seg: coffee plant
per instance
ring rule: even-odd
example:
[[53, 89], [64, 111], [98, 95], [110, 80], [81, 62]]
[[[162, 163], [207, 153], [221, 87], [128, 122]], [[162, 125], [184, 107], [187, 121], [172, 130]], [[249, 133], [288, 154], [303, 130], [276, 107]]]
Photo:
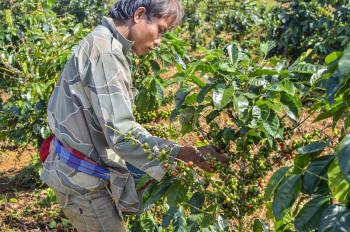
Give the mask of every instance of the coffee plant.
[[[263, 202], [264, 177], [273, 167], [275, 163], [280, 163], [284, 160], [290, 158], [293, 151], [284, 141], [291, 138], [293, 130], [300, 126], [299, 119], [303, 100], [308, 97], [308, 93], [313, 89], [309, 81], [315, 75], [314, 71], [318, 66], [305, 63], [304, 59], [310, 54], [306, 54], [290, 65], [284, 60], [274, 59], [269, 60], [252, 58], [247, 52], [241, 50], [237, 44], [229, 44], [226, 51], [218, 50], [203, 50], [201, 59], [195, 59], [186, 64], [186, 69], [174, 75], [182, 77], [181, 86], [175, 96], [176, 107], [171, 116], [173, 120], [178, 117], [182, 127], [181, 131], [184, 135], [189, 132], [197, 132], [199, 139], [204, 139], [214, 145], [230, 158], [230, 165], [225, 167], [213, 159], [208, 159], [217, 174], [210, 174], [193, 168], [191, 163], [177, 162], [174, 170], [172, 163], [165, 158], [161, 160], [169, 173], [169, 178], [159, 183], [154, 183], [147, 188], [143, 196], [145, 209], [156, 202], [158, 216], [164, 221], [160, 224], [154, 219], [148, 218], [154, 228], [167, 228], [170, 224], [175, 231], [181, 229], [191, 231], [206, 230], [221, 231], [232, 230], [245, 231], [250, 228], [246, 225], [247, 216], [253, 213]], [[261, 53], [267, 55], [272, 48], [272, 43], [261, 44]], [[261, 229], [268, 226], [261, 220], [256, 219], [254, 226]], [[157, 204], [158, 199], [165, 199]], [[137, 221], [137, 229], [141, 226]]]
[[348, 134], [349, 132], [349, 102], [350, 46], [344, 52], [334, 52], [327, 56], [325, 60], [327, 66], [313, 83], [323, 88], [325, 93], [321, 97], [317, 99], [317, 103], [312, 110], [316, 110], [321, 112], [314, 121], [319, 121], [328, 118], [333, 118], [333, 127], [336, 132], [339, 127], [341, 132], [336, 136], [332, 138], [323, 135], [319, 129], [315, 131], [314, 141], [310, 141], [308, 144], [297, 149], [297, 154], [292, 165], [281, 168], [274, 173], [270, 180], [265, 192], [265, 199], [272, 201], [267, 204], [270, 211], [270, 215], [275, 219], [275, 231], [289, 231], [295, 229], [298, 231], [347, 231], [350, 227], [350, 210], [349, 206], [350, 194], [349, 161], [350, 138]]
[[[3, 123], [0, 127], [0, 138], [4, 140], [13, 141], [19, 144], [38, 144], [50, 134], [46, 119], [46, 108], [49, 97], [65, 63], [75, 46], [90, 30], [85, 28], [83, 24], [75, 24], [73, 15], [67, 15], [60, 17], [52, 10], [58, 2], [42, 0], [38, 1], [24, 1], [20, 0], [13, 3], [7, 1], [0, 3], [1, 8], [0, 17], [6, 23], [0, 25], [0, 72], [1, 76], [0, 83], [1, 98], [0, 113], [0, 118]], [[139, 89], [139, 93], [136, 99], [136, 104], [138, 112], [144, 112], [148, 110], [155, 110], [171, 98], [171, 93], [168, 97], [163, 92], [164, 87], [176, 82], [160, 77], [168, 72], [167, 67], [176, 63], [181, 69], [185, 55], [186, 43], [177, 38], [175, 34], [169, 33], [165, 37], [162, 47], [158, 50], [153, 52], [145, 57], [132, 59], [135, 63], [134, 73], [135, 81], [135, 87]]]
[[52, 4], [48, 1], [17, 1], [13, 3], [5, 1], [0, 3], [2, 10], [0, 13], [0, 19], [6, 23], [0, 25], [0, 72], [1, 76], [0, 87], [2, 98], [0, 108], [1, 108], [0, 119], [2, 123], [0, 127], [0, 139], [14, 141], [20, 144], [26, 144], [31, 143], [35, 144], [50, 133], [46, 121], [46, 105], [49, 97], [58, 78], [59, 73], [72, 50], [74, 45], [88, 32], [79, 24], [73, 23], [71, 16], [60, 18], [51, 10]]
[[[206, 172], [195, 167], [193, 163], [169, 158], [165, 151], [152, 151], [148, 144], [140, 144], [149, 155], [149, 159], [158, 159], [166, 172], [166, 177], [158, 183], [146, 175], [136, 186], [142, 193], [142, 213], [126, 217], [130, 231], [347, 231], [349, 227], [349, 196], [350, 191], [349, 162], [349, 70], [350, 48], [346, 48], [349, 42], [349, 3], [345, 1], [278, 1], [267, 6], [265, 1], [230, 1], [210, 0], [200, 1], [184, 0], [186, 15], [184, 24], [172, 32], [166, 33], [160, 48], [143, 57], [132, 57], [134, 85], [138, 90], [134, 113], [135, 119], [154, 135], [167, 139], [178, 140], [186, 136], [192, 136], [197, 146], [212, 145], [229, 159], [228, 167], [223, 165], [212, 157], [206, 157], [214, 172]], [[78, 42], [96, 25], [114, 1], [18, 0], [0, 1], [0, 18], [4, 23], [0, 25], [0, 139], [21, 145], [30, 143], [36, 145], [50, 133], [46, 120], [47, 101], [67, 59]], [[301, 135], [296, 133], [310, 117], [314, 120], [315, 130]], [[334, 123], [321, 128], [317, 126], [325, 121]], [[127, 134], [124, 138], [132, 140], [134, 144], [141, 143]], [[269, 182], [267, 176], [274, 170]], [[283, 55], [276, 58], [273, 54]], [[31, 176], [30, 182], [36, 183]], [[165, 124], [170, 118], [171, 124]]]
[[291, 1], [281, 0], [279, 6], [272, 10], [271, 14], [271, 18], [269, 26], [269, 39], [278, 41], [278, 45], [274, 52], [276, 52], [293, 57], [297, 57], [303, 52], [310, 48], [312, 48], [316, 54], [322, 57], [335, 50], [342, 50], [347, 46], [350, 37], [349, 22], [350, 5], [348, 1], [337, 0], [333, 1]]
[[104, 0], [100, 1], [92, 0], [51, 0], [54, 4], [52, 9], [59, 15], [68, 15], [66, 14], [72, 15], [76, 23], [83, 23], [84, 27], [92, 28], [97, 25], [98, 25], [103, 16], [105, 16], [109, 11], [111, 7], [115, 2], [114, 0]]

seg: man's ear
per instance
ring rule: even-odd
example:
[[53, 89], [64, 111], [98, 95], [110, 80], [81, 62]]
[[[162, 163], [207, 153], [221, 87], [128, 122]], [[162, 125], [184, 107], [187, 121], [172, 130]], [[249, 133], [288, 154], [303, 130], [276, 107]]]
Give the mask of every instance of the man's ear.
[[133, 16], [133, 19], [134, 23], [138, 23], [141, 19], [145, 18], [146, 14], [146, 8], [144, 7], [139, 7], [135, 12]]

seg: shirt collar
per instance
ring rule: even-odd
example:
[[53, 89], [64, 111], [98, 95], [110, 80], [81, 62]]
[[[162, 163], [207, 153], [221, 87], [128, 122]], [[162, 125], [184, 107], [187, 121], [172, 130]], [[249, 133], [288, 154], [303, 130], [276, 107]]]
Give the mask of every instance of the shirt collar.
[[106, 17], [104, 16], [102, 20], [102, 25], [106, 27], [111, 31], [113, 35], [122, 45], [122, 49], [124, 54], [127, 54], [131, 49], [134, 44], [134, 42], [129, 40], [122, 35], [117, 29], [112, 18], [110, 17]]

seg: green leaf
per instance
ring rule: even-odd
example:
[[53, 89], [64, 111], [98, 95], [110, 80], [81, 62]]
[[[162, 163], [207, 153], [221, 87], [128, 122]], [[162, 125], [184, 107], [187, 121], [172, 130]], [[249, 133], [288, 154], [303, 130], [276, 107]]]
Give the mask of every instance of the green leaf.
[[267, 202], [270, 199], [277, 188], [284, 178], [290, 167], [283, 167], [281, 168], [275, 172], [273, 174], [271, 177], [265, 190], [264, 198]]
[[180, 181], [177, 181], [171, 185], [168, 189], [167, 194], [167, 202], [170, 206], [174, 206], [174, 207], [181, 202], [186, 198], [187, 190], [181, 183]]
[[294, 96], [287, 94], [284, 92], [282, 92], [281, 95], [281, 102], [283, 105], [283, 107], [286, 111], [288, 116], [295, 121], [298, 121], [299, 115], [299, 110], [301, 107], [301, 102]]
[[321, 68], [315, 72], [311, 77], [310, 79], [310, 83], [311, 85], [315, 85], [320, 78], [326, 73], [327, 73], [328, 69], [326, 68]]
[[263, 87], [269, 84], [269, 82], [264, 78], [253, 78], [255, 79], [251, 79], [249, 82], [250, 85], [257, 87]]
[[201, 208], [203, 205], [205, 200], [205, 196], [201, 193], [199, 192], [197, 192], [193, 194], [189, 202], [188, 203], [190, 207], [190, 211], [192, 215], [193, 214], [198, 213]]
[[170, 207], [169, 209], [163, 218], [162, 223], [162, 227], [168, 227], [175, 214], [177, 210], [177, 207], [175, 206]]
[[155, 187], [147, 198], [148, 199], [143, 199], [142, 206], [143, 209], [145, 209], [160, 199], [166, 192], [170, 185], [171, 185], [173, 180], [171, 179], [167, 179], [161, 182], [157, 185]]
[[[296, 97], [295, 95], [296, 93], [296, 88], [292, 82], [287, 80], [288, 79], [284, 79], [282, 83], [283, 88], [284, 90], [289, 96]], [[301, 104], [300, 105], [301, 107]]]
[[321, 221], [319, 227], [319, 232], [342, 232], [349, 231], [350, 225], [350, 211], [347, 207], [339, 205], [332, 205], [322, 212]]
[[57, 227], [57, 222], [54, 220], [53, 220], [48, 224], [50, 225], [48, 225], [50, 229], [53, 229]]
[[332, 52], [331, 54], [327, 55], [325, 59], [325, 63], [328, 65], [342, 57], [343, 53], [344, 52], [335, 51], [337, 52]]
[[187, 86], [183, 86], [185, 87], [180, 88], [177, 92], [175, 96], [175, 108], [172, 113], [169, 120], [174, 121], [176, 117], [177, 117], [179, 113], [179, 109], [180, 109], [182, 105], [185, 101], [186, 98], [190, 92], [189, 88]]
[[350, 136], [346, 136], [341, 142], [338, 147], [336, 153], [337, 157], [339, 161], [340, 168], [342, 172], [345, 179], [350, 183]]
[[[271, 69], [269, 69], [265, 67], [266, 68], [256, 69], [250, 76], [254, 77], [263, 76], [268, 76], [277, 75], [278, 73], [278, 71]], [[255, 78], [257, 79], [253, 79], [250, 83], [253, 85], [262, 86], [264, 86], [261, 84], [266, 84], [270, 83], [263, 78]], [[259, 80], [259, 81], [255, 81], [255, 80]], [[264, 79], [265, 81], [265, 82], [263, 81]], [[260, 83], [258, 82], [260, 81]]]
[[350, 45], [344, 52], [343, 56], [340, 59], [338, 63], [338, 70], [341, 77], [345, 77], [350, 71]]
[[211, 112], [206, 116], [206, 120], [208, 124], [209, 123], [213, 120], [218, 116], [220, 115], [220, 111], [216, 110], [215, 110]]
[[316, 141], [318, 142], [314, 142], [303, 147], [297, 149], [297, 151], [300, 155], [304, 155], [313, 154], [317, 152], [321, 152], [322, 151], [328, 146], [328, 142], [320, 141]]
[[185, 217], [185, 215], [184, 211], [182, 207], [179, 207], [178, 211], [175, 213], [174, 218], [174, 232], [187, 232], [187, 225]]
[[323, 112], [318, 115], [314, 121], [315, 122], [319, 121], [332, 117], [336, 114], [338, 113], [336, 112], [342, 111], [343, 107], [343, 104], [342, 103], [340, 104], [333, 105], [331, 109], [327, 111]]
[[325, 181], [320, 178], [325, 178], [327, 173], [328, 167], [333, 160], [335, 156], [333, 155], [326, 155], [328, 156], [323, 156], [312, 162], [307, 168], [303, 177], [303, 192], [310, 194], [317, 192], [317, 188], [321, 181]]
[[237, 96], [239, 97], [234, 97], [234, 109], [238, 112], [242, 114], [243, 113], [247, 110], [249, 106], [249, 102], [247, 98], [245, 96], [241, 95]]
[[317, 65], [306, 63], [300, 63], [290, 68], [289, 71], [297, 73], [306, 74], [313, 74], [319, 70], [325, 67], [318, 65]]
[[233, 87], [225, 88], [224, 89], [222, 85], [218, 85], [215, 89], [213, 93], [213, 101], [214, 105], [218, 110], [222, 109], [231, 102], [233, 97], [234, 89]]
[[258, 218], [254, 220], [253, 228], [253, 232], [268, 232], [270, 231], [269, 227], [266, 222], [265, 223], [262, 219]]
[[278, 138], [283, 139], [283, 128], [280, 127], [280, 121], [277, 115], [273, 113], [270, 113], [269, 117], [266, 122], [263, 122], [263, 127], [270, 136], [274, 138]]
[[200, 229], [204, 227], [207, 225], [203, 225], [203, 222], [205, 218], [205, 216], [202, 212], [202, 214], [192, 214], [188, 216], [187, 223], [187, 231], [192, 232], [196, 232], [202, 230]]
[[321, 216], [321, 212], [329, 205], [330, 201], [330, 197], [324, 196], [317, 196], [304, 205], [304, 206], [299, 212], [295, 219], [294, 224], [297, 231], [312, 231], [313, 229], [317, 229], [320, 222]]
[[334, 160], [330, 165], [328, 171], [328, 184], [331, 191], [333, 197], [338, 201], [347, 204], [350, 197], [350, 185], [346, 180], [343, 175], [340, 169], [338, 160], [334, 158]]
[[153, 217], [149, 216], [148, 217], [141, 220], [141, 223], [142, 231], [147, 232], [153, 232], [158, 231], [157, 228], [157, 227], [154, 221]]
[[260, 51], [265, 55], [263, 56], [267, 56], [270, 51], [276, 46], [276, 42], [274, 41], [268, 41], [264, 43], [260, 43]]
[[308, 50], [298, 57], [298, 59], [289, 67], [293, 67], [295, 66], [301, 62], [302, 62], [308, 57], [309, 57], [313, 50], [314, 49], [308, 49]]
[[191, 80], [201, 88], [204, 88], [205, 86], [205, 84], [201, 79], [194, 75], [192, 75], [191, 78]]
[[299, 193], [301, 189], [301, 175], [292, 175], [287, 177], [286, 177], [282, 183], [279, 186], [276, 191], [274, 200], [272, 205], [272, 209], [274, 214], [277, 219], [277, 220], [281, 220], [285, 214], [286, 212], [292, 205], [298, 196]]
[[237, 44], [233, 43], [227, 46], [227, 51], [229, 56], [229, 60], [235, 67], [238, 61], [239, 52], [239, 48]]
[[194, 107], [187, 107], [181, 111], [181, 114], [179, 118], [180, 123], [182, 127], [181, 132], [183, 134], [191, 132], [198, 122], [198, 117], [196, 117], [196, 111]]
[[218, 225], [219, 231], [227, 231], [229, 227], [229, 221], [221, 216], [220, 214], [217, 218]]
[[303, 173], [304, 169], [305, 168], [309, 165], [311, 158], [310, 156], [306, 156], [298, 154], [297, 154], [293, 162], [294, 163], [294, 167], [292, 173], [295, 174], [299, 174]]
[[207, 93], [213, 88], [213, 84], [208, 84], [203, 88], [202, 88], [197, 97], [197, 102], [199, 103], [203, 102], [204, 99]]

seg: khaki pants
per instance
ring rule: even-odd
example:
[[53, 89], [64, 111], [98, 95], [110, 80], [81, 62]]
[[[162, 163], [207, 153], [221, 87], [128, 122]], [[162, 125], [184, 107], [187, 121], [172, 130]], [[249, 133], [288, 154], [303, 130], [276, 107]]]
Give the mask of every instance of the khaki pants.
[[120, 217], [110, 196], [108, 192], [105, 190], [92, 193], [85, 196], [81, 196], [64, 194], [59, 192], [55, 191], [57, 199], [65, 214], [68, 218], [74, 227], [80, 232], [127, 232], [123, 221]]

